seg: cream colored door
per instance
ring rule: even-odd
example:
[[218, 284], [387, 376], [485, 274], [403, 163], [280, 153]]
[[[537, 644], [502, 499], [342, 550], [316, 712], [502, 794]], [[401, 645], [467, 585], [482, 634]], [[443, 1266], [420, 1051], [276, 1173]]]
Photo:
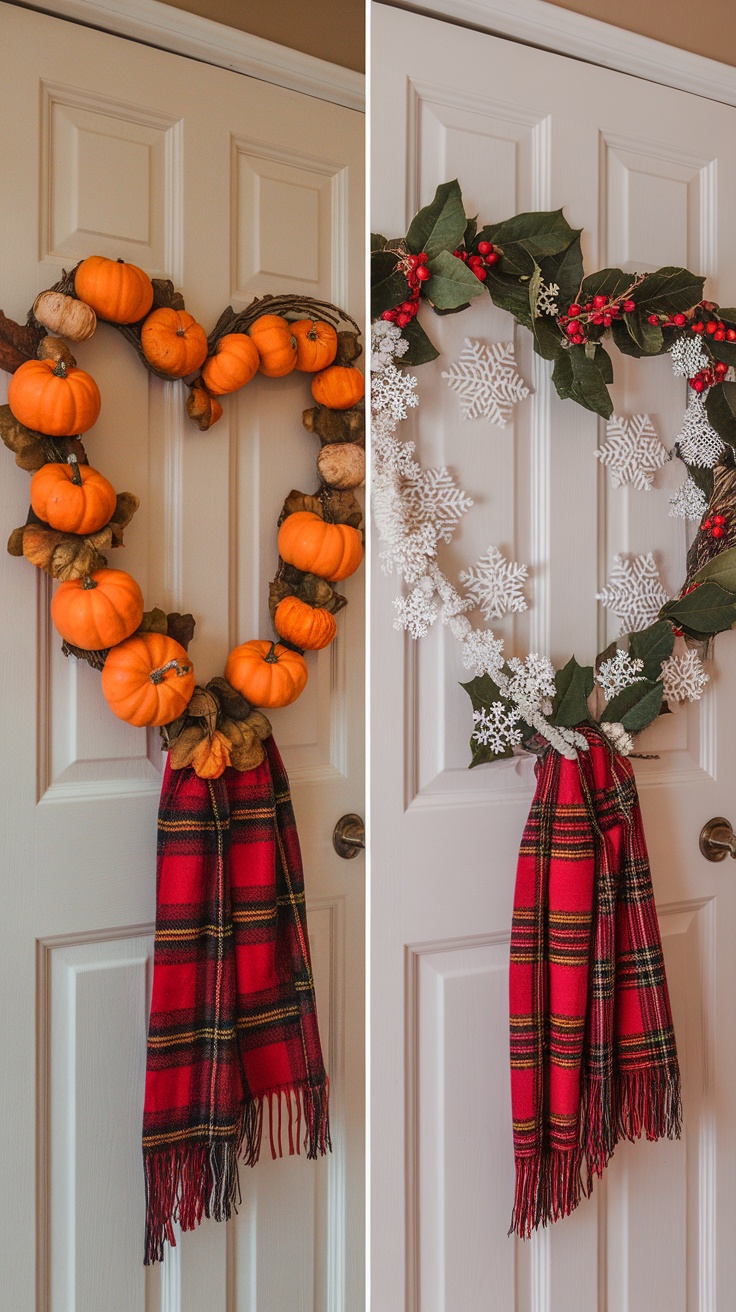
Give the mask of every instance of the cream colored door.
[[[3, 906], [0, 921], [1, 1096], [0, 1305], [12, 1312], [271, 1312], [360, 1308], [362, 1295], [363, 1113], [362, 1109], [363, 905], [362, 861], [344, 863], [331, 851], [331, 829], [342, 812], [362, 809], [362, 577], [351, 578], [337, 642], [311, 659], [308, 689], [291, 711], [274, 716], [274, 731], [290, 773], [303, 848], [322, 1031], [332, 1081], [333, 1155], [323, 1162], [265, 1160], [242, 1176], [243, 1201], [237, 1220], [187, 1235], [162, 1268], [144, 1273], [140, 1129], [154, 910], [156, 815], [162, 761], [157, 740], [112, 718], [102, 697], [98, 673], [62, 656], [48, 621], [49, 581], [26, 563], [1, 555], [4, 624], [1, 657], [6, 716], [3, 734]], [[1, 192], [0, 302], [8, 315], [22, 320], [35, 295], [87, 253], [121, 256], [175, 282], [192, 313], [209, 328], [226, 304], [243, 307], [258, 293], [296, 291], [334, 301], [361, 317], [363, 292], [363, 117], [357, 112], [3, 3], [0, 7]], [[315, 484], [316, 441], [300, 425], [310, 395], [303, 376], [274, 384], [259, 378], [243, 393], [226, 401], [224, 419], [203, 435], [185, 417], [180, 386], [151, 379], [116, 331], [104, 326], [77, 354], [100, 384], [104, 409], [87, 442], [89, 456], [117, 486], [138, 492], [142, 508], [130, 527], [122, 562], [141, 583], [147, 604], [194, 612], [198, 627], [191, 651], [200, 682], [221, 671], [234, 643], [268, 632], [267, 584], [276, 563], [276, 516], [287, 491]], [[26, 519], [29, 480], [5, 451], [0, 494], [4, 532]]]
[[[534, 783], [531, 760], [467, 769], [471, 708], [458, 682], [467, 679], [449, 632], [438, 627], [417, 645], [391, 628], [397, 584], [374, 567], [372, 593], [372, 698], [371, 1283], [373, 1312], [697, 1312], [732, 1312], [736, 1283], [735, 993], [736, 881], [732, 863], [710, 866], [697, 850], [700, 827], [714, 814], [736, 819], [736, 637], [720, 638], [705, 700], [654, 727], [640, 745], [660, 758], [636, 763], [665, 949], [684, 1081], [685, 1130], [680, 1143], [621, 1145], [594, 1196], [571, 1217], [524, 1244], [507, 1238], [513, 1189], [508, 1043], [507, 962], [517, 850]], [[730, 305], [736, 283], [736, 109], [583, 63], [379, 5], [373, 7], [373, 228], [395, 237], [443, 181], [459, 177], [469, 214], [491, 223], [525, 210], [563, 207], [570, 223], [584, 227], [586, 270], [617, 266], [640, 271], [677, 263], [709, 276], [705, 293]], [[655, 551], [667, 587], [678, 588], [684, 575], [684, 523], [668, 517], [668, 494], [684, 477], [676, 461], [663, 470], [653, 494], [614, 488], [593, 455], [602, 435], [595, 417], [555, 397], [547, 365], [533, 356], [528, 332], [517, 333], [520, 369], [533, 392], [504, 431], [481, 421], [463, 423], [437, 363], [418, 368], [420, 405], [407, 429], [425, 466], [449, 465], [476, 503], [441, 562], [453, 579], [493, 543], [531, 567], [531, 609], [497, 628], [511, 651], [591, 660], [615, 634], [595, 600], [616, 552]], [[640, 362], [614, 358], [616, 413], [649, 412], [670, 447], [681, 423], [687, 392], [666, 358]], [[514, 337], [513, 321], [483, 297], [461, 316], [429, 317], [428, 327], [446, 362], [456, 359], [466, 335], [494, 342]]]

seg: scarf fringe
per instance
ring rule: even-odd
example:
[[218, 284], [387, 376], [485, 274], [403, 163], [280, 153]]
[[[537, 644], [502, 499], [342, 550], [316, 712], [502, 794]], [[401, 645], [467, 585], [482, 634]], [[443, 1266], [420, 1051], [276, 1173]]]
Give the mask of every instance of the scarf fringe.
[[174, 1222], [184, 1231], [194, 1230], [204, 1218], [227, 1222], [241, 1201], [238, 1164], [240, 1158], [247, 1166], [254, 1166], [260, 1155], [263, 1133], [264, 1107], [268, 1107], [270, 1148], [273, 1158], [283, 1156], [282, 1100], [286, 1101], [289, 1156], [300, 1154], [303, 1143], [308, 1159], [314, 1160], [332, 1149], [329, 1125], [329, 1081], [326, 1076], [322, 1084], [276, 1088], [245, 1104], [236, 1135], [210, 1144], [195, 1143], [144, 1152], [146, 1206], [145, 1265], [163, 1261], [166, 1242], [175, 1247]]
[[[514, 1204], [509, 1233], [527, 1239], [539, 1225], [545, 1226], [567, 1216], [576, 1209], [582, 1197], [590, 1197], [595, 1177], [601, 1177], [617, 1143], [623, 1139], [634, 1141], [644, 1133], [647, 1140], [680, 1139], [682, 1120], [681, 1084], [678, 1065], [666, 1068], [651, 1067], [619, 1074], [616, 1080], [597, 1078], [586, 1080], [581, 1108], [581, 1143], [568, 1151], [545, 1147], [542, 1153], [517, 1159]], [[583, 1162], [587, 1177], [583, 1180]]]

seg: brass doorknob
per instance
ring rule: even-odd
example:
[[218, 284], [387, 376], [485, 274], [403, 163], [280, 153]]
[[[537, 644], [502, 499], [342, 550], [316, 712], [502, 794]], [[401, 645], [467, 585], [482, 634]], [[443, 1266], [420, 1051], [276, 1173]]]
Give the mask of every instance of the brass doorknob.
[[338, 855], [345, 859], [354, 859], [365, 846], [365, 829], [363, 820], [358, 814], [350, 813], [341, 817], [336, 824], [333, 833], [333, 846]]
[[699, 842], [701, 852], [707, 860], [715, 862], [724, 860], [729, 854], [736, 859], [736, 836], [729, 821], [722, 817], [715, 817], [708, 821], [701, 831]]

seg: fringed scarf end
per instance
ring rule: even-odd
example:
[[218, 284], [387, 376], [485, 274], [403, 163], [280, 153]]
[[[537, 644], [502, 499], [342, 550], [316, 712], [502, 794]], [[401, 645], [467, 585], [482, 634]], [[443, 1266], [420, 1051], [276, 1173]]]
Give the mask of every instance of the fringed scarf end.
[[534, 1230], [567, 1216], [577, 1207], [581, 1197], [590, 1192], [584, 1186], [581, 1174], [581, 1154], [579, 1148], [565, 1151], [550, 1149], [541, 1154], [516, 1159], [516, 1180], [514, 1204], [509, 1235], [514, 1234], [523, 1239], [529, 1239]]
[[643, 1132], [648, 1141], [664, 1138], [679, 1139], [681, 1134], [682, 1116], [681, 1079], [677, 1060], [665, 1067], [650, 1067], [621, 1073], [616, 1081], [614, 1114], [616, 1119], [617, 1138], [625, 1138], [631, 1141], [640, 1138]]

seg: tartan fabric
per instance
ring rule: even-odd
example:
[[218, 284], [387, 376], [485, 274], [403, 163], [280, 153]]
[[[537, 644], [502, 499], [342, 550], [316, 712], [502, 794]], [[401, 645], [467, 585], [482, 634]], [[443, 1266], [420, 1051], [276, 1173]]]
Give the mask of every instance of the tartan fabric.
[[186, 1230], [194, 1228], [204, 1216], [226, 1221], [239, 1197], [237, 1158], [253, 1165], [259, 1157], [266, 1104], [272, 1155], [282, 1154], [282, 1128], [287, 1129], [289, 1152], [299, 1151], [302, 1133], [310, 1159], [329, 1149], [328, 1082], [321, 1053], [308, 943], [301, 857], [286, 773], [272, 738], [267, 739], [263, 764], [243, 773], [229, 767], [219, 779], [202, 780], [189, 768], [165, 771], [158, 819], [157, 910], [143, 1133], [146, 1192], [146, 1264], [163, 1259], [165, 1241], [174, 1244], [173, 1221]]
[[511, 938], [510, 1005], [511, 1079], [516, 1185], [511, 1231], [528, 1238], [535, 1228], [568, 1215], [591, 1190], [620, 1139], [679, 1137], [681, 1120], [680, 1079], [659, 930], [633, 769], [595, 730], [583, 727], [590, 748], [569, 761], [550, 749], [537, 765], [537, 787], [520, 847]]

